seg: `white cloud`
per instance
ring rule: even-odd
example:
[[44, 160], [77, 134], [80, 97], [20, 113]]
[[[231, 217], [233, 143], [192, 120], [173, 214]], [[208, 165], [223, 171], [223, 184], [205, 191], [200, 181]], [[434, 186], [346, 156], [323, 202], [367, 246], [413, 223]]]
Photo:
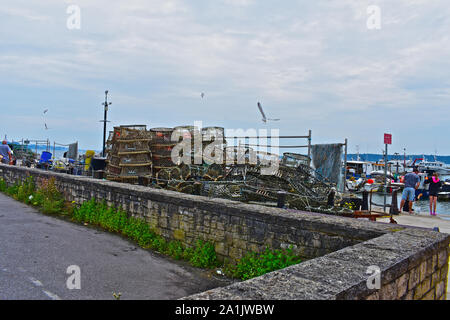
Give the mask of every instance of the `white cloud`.
[[[66, 7], [75, 1], [44, 0], [37, 4], [22, 0], [6, 0], [7, 5], [0, 9], [1, 26], [0, 31], [0, 82], [24, 87], [33, 86], [82, 91], [89, 97], [104, 86], [113, 86], [117, 100], [127, 104], [128, 113], [121, 115], [130, 121], [158, 117], [158, 121], [163, 121], [164, 113], [137, 114], [146, 103], [169, 106], [181, 116], [190, 114], [197, 119], [205, 114], [197, 99], [200, 92], [207, 91], [209, 108], [218, 108], [212, 117], [232, 120], [237, 114], [249, 126], [253, 126], [254, 104], [259, 98], [277, 110], [277, 116], [285, 119], [286, 129], [293, 131], [300, 127], [316, 126], [316, 130], [327, 130], [332, 127], [321, 120], [324, 116], [341, 117], [340, 124], [359, 140], [358, 125], [339, 113], [351, 112], [354, 116], [375, 117], [384, 107], [398, 117], [406, 110], [420, 110], [424, 103], [431, 101], [436, 108], [448, 102], [450, 78], [447, 74], [450, 43], [447, 36], [449, 21], [445, 18], [450, 12], [445, 1], [367, 1], [344, 0], [309, 2], [288, 1], [280, 3], [248, 0], [225, 0], [216, 3], [167, 0], [94, 1], [80, 0], [75, 3], [81, 7], [81, 30], [71, 31], [66, 28]], [[378, 4], [382, 11], [382, 29], [375, 31], [366, 30], [366, 9], [369, 4]]]

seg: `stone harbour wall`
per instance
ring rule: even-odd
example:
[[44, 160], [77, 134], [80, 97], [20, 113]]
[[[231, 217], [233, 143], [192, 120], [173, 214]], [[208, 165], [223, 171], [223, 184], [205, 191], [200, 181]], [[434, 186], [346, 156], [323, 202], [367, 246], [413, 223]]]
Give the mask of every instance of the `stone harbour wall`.
[[[54, 177], [59, 190], [64, 194], [66, 200], [81, 203], [92, 198], [106, 201], [109, 205], [120, 206], [132, 216], [145, 219], [154, 230], [168, 240], [178, 240], [191, 247], [199, 239], [213, 242], [220, 260], [234, 262], [250, 251], [261, 252], [267, 247], [274, 249], [292, 246], [297, 254], [309, 259], [303, 263], [253, 279], [185, 298], [187, 299], [445, 299], [447, 284], [449, 235], [428, 230], [313, 213], [287, 210], [247, 204], [221, 199], [214, 199], [158, 189], [20, 167], [0, 165], [0, 176], [10, 185], [31, 176], [37, 181]], [[367, 280], [369, 276], [367, 272], [370, 266], [378, 266], [381, 272], [381, 289], [368, 289]]]

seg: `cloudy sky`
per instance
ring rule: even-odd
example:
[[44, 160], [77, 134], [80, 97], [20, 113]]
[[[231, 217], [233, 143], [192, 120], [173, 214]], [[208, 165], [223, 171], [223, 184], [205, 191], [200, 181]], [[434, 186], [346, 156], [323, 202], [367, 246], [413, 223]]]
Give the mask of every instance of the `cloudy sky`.
[[[394, 134], [390, 152], [427, 153], [450, 155], [450, 41], [450, 8], [447, 0], [286, 0], [282, 1], [256, 0], [39, 0], [3, 0], [0, 7], [0, 80], [1, 136], [7, 135], [8, 139], [48, 139], [61, 143], [79, 142], [80, 148], [101, 150], [104, 91], [109, 89], [112, 105], [108, 113], [109, 127], [122, 124], [146, 124], [148, 128], [191, 124], [202, 120], [204, 126], [222, 126], [228, 128], [280, 128], [281, 135], [306, 134], [311, 128], [314, 144], [349, 141], [349, 152], [382, 152], [384, 131]], [[268, 117], [282, 118], [280, 122], [263, 125], [257, 107], [260, 100]], [[367, 8], [374, 5], [380, 9], [380, 29], [373, 28], [374, 14]], [[77, 28], [76, 12], [73, 6], [80, 9], [80, 29]]]

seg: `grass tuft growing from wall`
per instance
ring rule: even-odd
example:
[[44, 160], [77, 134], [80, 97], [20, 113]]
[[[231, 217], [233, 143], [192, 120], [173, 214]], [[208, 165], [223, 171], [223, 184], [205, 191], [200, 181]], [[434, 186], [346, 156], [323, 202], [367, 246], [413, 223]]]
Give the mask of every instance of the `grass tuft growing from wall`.
[[259, 253], [249, 252], [235, 265], [227, 266], [227, 271], [226, 273], [243, 280], [247, 280], [277, 270], [285, 268], [292, 265], [300, 263], [301, 259], [293, 251], [291, 246], [290, 248], [273, 250], [266, 248], [265, 252]]

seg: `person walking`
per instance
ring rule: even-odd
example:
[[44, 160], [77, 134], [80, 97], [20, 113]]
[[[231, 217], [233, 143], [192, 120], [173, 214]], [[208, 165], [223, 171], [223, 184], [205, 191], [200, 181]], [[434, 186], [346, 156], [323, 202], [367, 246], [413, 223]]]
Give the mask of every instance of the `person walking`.
[[425, 180], [425, 184], [429, 184], [429, 198], [430, 204], [429, 202], [430, 210], [430, 215], [436, 216], [436, 214], [437, 196], [442, 186], [442, 182], [439, 178], [439, 174], [435, 171], [432, 176]]
[[410, 201], [409, 202], [409, 214], [413, 214], [412, 209], [413, 203], [415, 199], [415, 190], [419, 188], [420, 184], [420, 179], [418, 175], [419, 171], [417, 167], [414, 167], [413, 172], [409, 173], [404, 176], [404, 184], [405, 186], [402, 194], [402, 198], [400, 208], [403, 208], [406, 200]]
[[12, 164], [12, 152], [9, 146], [8, 145], [6, 140], [2, 140], [2, 145], [0, 145], [0, 158], [2, 163], [7, 164]]

